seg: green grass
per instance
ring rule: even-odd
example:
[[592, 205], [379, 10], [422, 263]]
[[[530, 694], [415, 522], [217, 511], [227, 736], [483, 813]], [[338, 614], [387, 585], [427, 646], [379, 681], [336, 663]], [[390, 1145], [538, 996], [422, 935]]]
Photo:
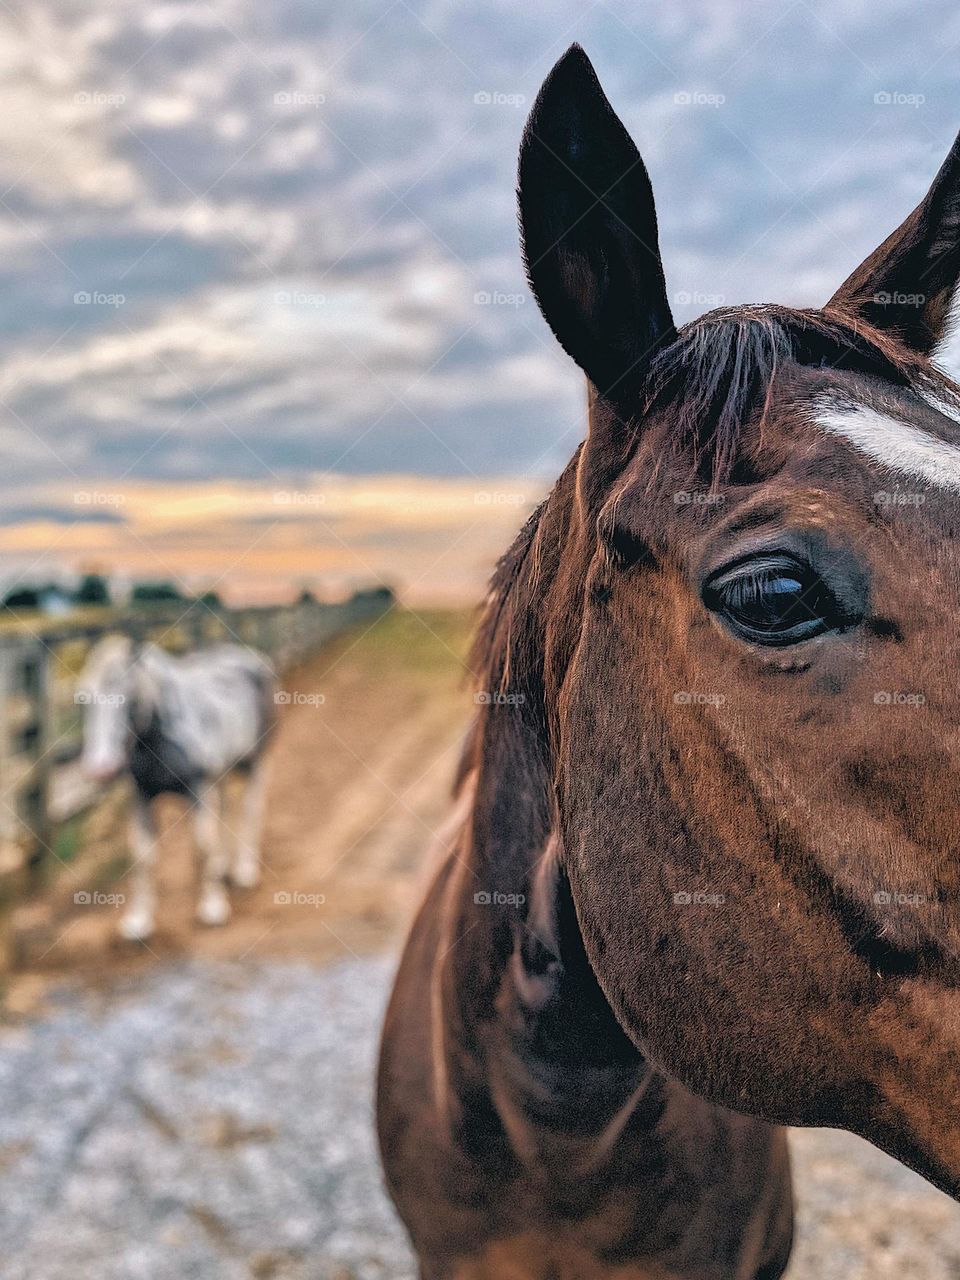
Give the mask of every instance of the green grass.
[[475, 623], [474, 613], [470, 610], [410, 610], [395, 606], [365, 632], [351, 632], [343, 641], [345, 648], [355, 643], [353, 654], [356, 660], [381, 672], [394, 670], [408, 676], [412, 674], [446, 675], [456, 678], [463, 674]]
[[76, 855], [82, 844], [83, 837], [84, 817], [80, 815], [65, 822], [57, 828], [52, 840], [52, 854], [61, 863], [70, 862]]
[[106, 626], [117, 616], [116, 611], [108, 607], [87, 607], [74, 609], [62, 616], [48, 616], [38, 611], [24, 611], [0, 610], [0, 635], [56, 636], [80, 626]]

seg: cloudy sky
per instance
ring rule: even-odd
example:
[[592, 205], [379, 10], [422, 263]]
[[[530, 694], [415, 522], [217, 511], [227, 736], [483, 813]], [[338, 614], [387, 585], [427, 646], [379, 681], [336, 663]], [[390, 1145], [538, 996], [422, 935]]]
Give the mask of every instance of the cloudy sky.
[[[572, 39], [582, 42], [647, 161], [657, 194], [669, 288], [678, 321], [723, 303], [770, 300], [816, 305], [921, 197], [960, 125], [960, 11], [952, 1], [844, 0], [775, 4], [765, 0], [544, 0], [519, 6], [515, 0], [191, 0], [20, 0], [0, 7], [0, 303], [1, 577], [93, 559], [141, 571], [144, 494], [180, 528], [163, 553], [176, 571], [211, 580], [232, 571], [195, 523], [205, 495], [237, 529], [249, 521], [244, 574], [277, 580], [279, 547], [316, 548], [316, 574], [359, 580], [394, 569], [429, 582], [438, 509], [461, 512], [444, 525], [445, 575], [459, 536], [472, 571], [490, 558], [525, 502], [559, 470], [582, 433], [583, 386], [541, 321], [519, 268], [513, 190], [517, 145], [526, 112], [546, 71]], [[177, 558], [210, 543], [211, 557]], [[428, 513], [415, 531], [410, 504]], [[298, 557], [290, 575], [310, 576]]]

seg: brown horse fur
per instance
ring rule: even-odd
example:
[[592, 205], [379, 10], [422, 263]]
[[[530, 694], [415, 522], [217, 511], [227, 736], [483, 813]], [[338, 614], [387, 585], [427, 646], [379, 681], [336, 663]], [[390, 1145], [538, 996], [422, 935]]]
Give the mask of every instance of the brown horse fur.
[[470, 736], [442, 866], [412, 929], [386, 1020], [379, 1085], [379, 1131], [388, 1184], [429, 1280], [770, 1280], [783, 1274], [791, 1246], [792, 1195], [783, 1124], [840, 1126], [861, 1134], [960, 1198], [960, 683], [958, 672], [960, 482], [933, 484], [921, 458], [911, 479], [820, 422], [825, 406], [863, 407], [958, 470], [960, 393], [932, 364], [960, 270], [960, 146], [956, 145], [922, 204], [820, 311], [742, 307], [709, 314], [677, 332], [669, 313], [647, 171], [576, 46], [547, 79], [523, 137], [519, 197], [529, 278], [549, 324], [591, 381], [588, 439], [499, 567], [474, 655], [485, 704]]

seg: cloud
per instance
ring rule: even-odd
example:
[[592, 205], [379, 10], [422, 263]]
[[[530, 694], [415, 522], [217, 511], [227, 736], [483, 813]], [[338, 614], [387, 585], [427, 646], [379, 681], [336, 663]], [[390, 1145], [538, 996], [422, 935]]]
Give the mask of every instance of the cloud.
[[[192, 4], [94, 0], [81, 11], [38, 0], [22, 23], [0, 14], [0, 63], [5, 79], [0, 175], [0, 426], [11, 478], [41, 484], [87, 479], [265, 479], [319, 466], [343, 474], [406, 470], [449, 477], [525, 473], [541, 478], [562, 464], [583, 428], [583, 384], [536, 311], [519, 263], [514, 204], [516, 150], [526, 112], [551, 61], [576, 37], [591, 51], [612, 99], [642, 146], [656, 187], [668, 281], [681, 322], [720, 300], [817, 304], [920, 198], [957, 126], [950, 46], [960, 40], [960, 19], [946, 0], [932, 0], [905, 46], [899, 5], [848, 0], [773, 10], [756, 0], [641, 7], [618, 0], [588, 10], [571, 0], [526, 7], [503, 3], [365, 0], [349, 6], [293, 0], [253, 8], [236, 0]], [[917, 100], [914, 105], [877, 105], [884, 90]]]

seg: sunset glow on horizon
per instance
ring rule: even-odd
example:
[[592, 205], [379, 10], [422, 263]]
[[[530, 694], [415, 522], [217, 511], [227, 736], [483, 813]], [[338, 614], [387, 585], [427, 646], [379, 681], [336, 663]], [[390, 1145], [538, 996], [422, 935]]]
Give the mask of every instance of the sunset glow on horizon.
[[546, 489], [527, 478], [466, 479], [395, 475], [361, 477], [317, 474], [285, 487], [254, 481], [141, 482], [76, 488], [51, 485], [39, 494], [41, 513], [0, 527], [0, 557], [4, 590], [17, 583], [94, 571], [132, 579], [170, 579], [188, 591], [215, 589], [230, 603], [265, 603], [288, 599], [305, 587], [332, 598], [356, 588], [387, 583], [411, 601], [465, 603], [481, 596], [491, 567]]

